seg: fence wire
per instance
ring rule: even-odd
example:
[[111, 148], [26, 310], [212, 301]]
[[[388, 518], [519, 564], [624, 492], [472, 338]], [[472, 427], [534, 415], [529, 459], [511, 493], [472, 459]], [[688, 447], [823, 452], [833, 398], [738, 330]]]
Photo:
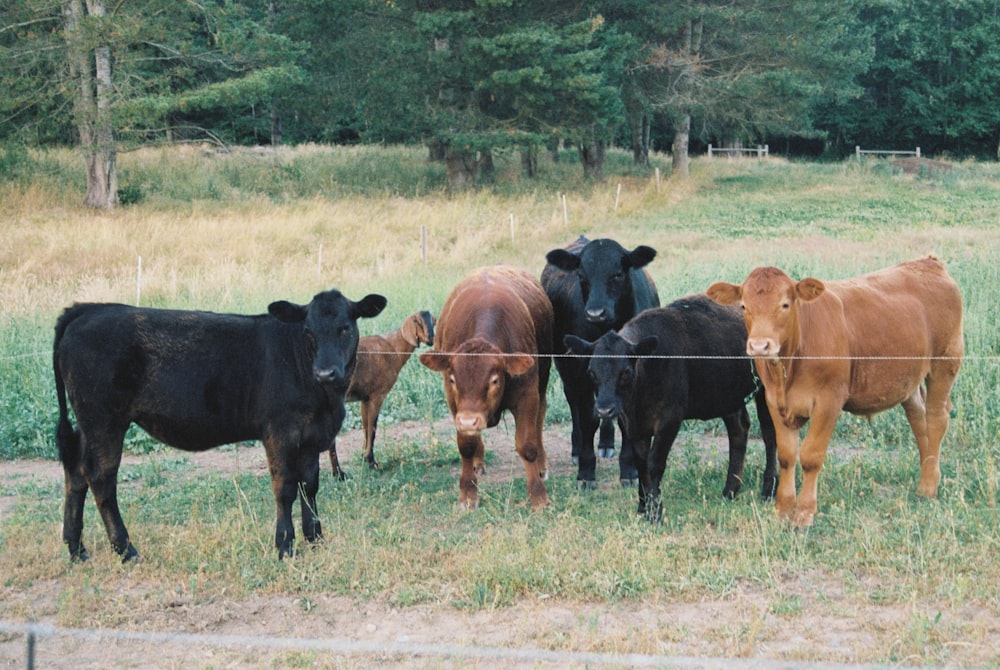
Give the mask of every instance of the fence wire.
[[0, 633], [25, 635], [28, 670], [34, 669], [34, 659], [40, 640], [62, 637], [91, 641], [141, 642], [162, 645], [204, 646], [275, 651], [326, 652], [339, 655], [412, 656], [439, 658], [459, 658], [505, 662], [543, 663], [563, 667], [571, 665], [664, 668], [699, 668], [725, 670], [866, 670], [918, 670], [898, 665], [858, 664], [770, 659], [742, 659], [715, 657], [669, 656], [545, 650], [541, 649], [448, 645], [400, 641], [390, 642], [231, 635], [178, 633], [66, 628], [41, 624], [20, 624], [0, 621]]

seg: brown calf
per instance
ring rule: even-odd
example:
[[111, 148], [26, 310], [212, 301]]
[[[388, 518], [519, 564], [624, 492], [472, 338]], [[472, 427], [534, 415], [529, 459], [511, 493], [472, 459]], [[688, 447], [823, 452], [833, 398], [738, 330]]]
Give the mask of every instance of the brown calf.
[[[377, 468], [378, 464], [374, 458], [373, 448], [381, 406], [393, 387], [403, 367], [409, 360], [413, 351], [421, 344], [433, 344], [435, 319], [428, 311], [422, 311], [410, 315], [396, 332], [360, 337], [357, 364], [346, 394], [346, 402], [361, 402], [361, 419], [364, 432], [365, 446], [364, 457], [370, 468]], [[336, 478], [343, 478], [345, 473], [340, 469], [335, 440], [330, 449], [330, 457], [333, 474]]]
[[[778, 512], [799, 527], [811, 526], [817, 507], [817, 479], [840, 411], [869, 416], [901, 404], [918, 445], [921, 471], [917, 495], [935, 497], [940, 479], [939, 458], [941, 443], [949, 423], [950, 393], [963, 357], [962, 301], [958, 286], [936, 258], [930, 256], [851, 279], [825, 282], [809, 277], [796, 282], [776, 267], [755, 268], [741, 285], [717, 282], [706, 293], [720, 304], [741, 304], [748, 332], [747, 354], [754, 358], [776, 429], [780, 474], [776, 499]], [[802, 490], [796, 498], [795, 467], [797, 458], [803, 470]], [[810, 420], [811, 424], [799, 450], [799, 429]]]
[[439, 317], [434, 349], [420, 354], [419, 359], [429, 369], [442, 373], [447, 402], [455, 423], [458, 448], [462, 458], [459, 504], [469, 509], [478, 507], [478, 474], [483, 471], [484, 458], [483, 429], [497, 425], [504, 410], [510, 410], [515, 422], [515, 448], [525, 465], [528, 493], [532, 507], [539, 508], [549, 504], [543, 479], [547, 476], [546, 456], [542, 441], [542, 431], [546, 408], [546, 392], [551, 363], [553, 319], [552, 307], [538, 280], [526, 272], [506, 266], [492, 266], [474, 271], [459, 283], [446, 300]]

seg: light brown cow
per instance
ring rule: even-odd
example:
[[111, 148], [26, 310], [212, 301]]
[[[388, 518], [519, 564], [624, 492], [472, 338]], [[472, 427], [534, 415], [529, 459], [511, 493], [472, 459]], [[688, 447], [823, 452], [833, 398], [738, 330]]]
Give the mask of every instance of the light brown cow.
[[[941, 443], [949, 422], [950, 392], [963, 358], [962, 301], [959, 288], [936, 257], [930, 256], [851, 279], [825, 282], [809, 277], [796, 282], [776, 267], [755, 268], [741, 285], [718, 282], [708, 288], [708, 296], [722, 304], [742, 304], [748, 332], [747, 354], [754, 358], [776, 429], [780, 471], [776, 502], [779, 514], [801, 528], [812, 524], [817, 507], [817, 479], [838, 417], [842, 410], [867, 417], [901, 404], [919, 447], [921, 474], [916, 494], [934, 498], [940, 479], [939, 458]], [[796, 498], [795, 468], [797, 457], [803, 471], [802, 490]], [[799, 429], [808, 421], [812, 422], [799, 450]]]
[[[433, 344], [435, 318], [425, 310], [409, 315], [398, 330], [389, 333], [361, 337], [359, 341], [357, 363], [345, 396], [345, 402], [361, 402], [360, 414], [365, 440], [364, 457], [370, 468], [377, 468], [378, 464], [374, 456], [374, 444], [381, 407], [397, 380], [402, 369], [409, 360], [414, 350], [421, 344]], [[335, 438], [329, 449], [333, 476], [340, 479], [347, 477], [340, 467]]]
[[551, 363], [553, 319], [552, 307], [538, 280], [525, 271], [505, 266], [493, 266], [475, 270], [458, 284], [446, 300], [438, 319], [434, 349], [421, 354], [418, 359], [429, 369], [442, 373], [447, 402], [455, 423], [458, 448], [462, 458], [459, 504], [469, 509], [478, 507], [478, 476], [484, 469], [483, 429], [497, 425], [504, 410], [510, 410], [515, 422], [515, 447], [525, 466], [529, 499], [535, 509], [549, 504], [544, 482], [547, 475], [546, 456], [542, 441], [542, 431], [546, 409], [546, 393]]

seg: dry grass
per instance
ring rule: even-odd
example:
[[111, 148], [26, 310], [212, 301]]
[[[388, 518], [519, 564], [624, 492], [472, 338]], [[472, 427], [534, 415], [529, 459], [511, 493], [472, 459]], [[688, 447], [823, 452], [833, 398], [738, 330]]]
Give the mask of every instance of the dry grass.
[[[966, 297], [968, 354], [955, 394], [956, 418], [945, 444], [943, 495], [933, 503], [914, 499], [915, 453], [900, 415], [842, 421], [821, 484], [819, 520], [809, 533], [791, 533], [753, 496], [754, 484], [729, 505], [719, 498], [724, 462], [713, 425], [697, 425], [682, 435], [668, 465], [665, 526], [653, 529], [634, 516], [634, 492], [618, 489], [611, 465], [601, 463], [599, 489], [588, 496], [575, 492], [565, 424], [548, 426], [554, 508], [542, 515], [529, 514], [507, 423], [487, 437], [492, 456], [479, 513], [457, 516], [454, 436], [432, 427], [441, 417], [439, 380], [412, 362], [404, 371], [379, 424], [381, 472], [369, 473], [348, 457], [355, 478], [335, 485], [325, 471], [320, 504], [327, 540], [290, 562], [272, 560], [273, 502], [259, 448], [212, 452], [252, 459], [224, 472], [198, 468], [173, 451], [130, 462], [123, 471], [123, 513], [147, 560], [123, 569], [107, 547], [91, 504], [85, 531], [94, 557], [87, 566], [68, 566], [59, 537], [61, 486], [57, 463], [42, 463], [43, 475], [0, 482], [0, 619], [37, 620], [69, 626], [396, 641], [477, 644], [545, 649], [817, 661], [1000, 667], [1000, 538], [997, 514], [1000, 384], [995, 363], [1000, 202], [995, 169], [965, 164], [938, 180], [904, 177], [866, 166], [695, 160], [691, 178], [654, 183], [651, 177], [612, 173], [604, 184], [567, 189], [567, 223], [559, 188], [527, 185], [503, 171], [494, 188], [449, 196], [427, 174], [421, 155], [411, 150], [302, 148], [274, 154], [148, 150], [121, 157], [130, 182], [142, 184], [144, 201], [109, 214], [77, 208], [71, 155], [52, 153], [46, 178], [0, 185], [1, 355], [18, 356], [47, 348], [55, 315], [73, 300], [136, 301], [137, 257], [142, 256], [142, 304], [259, 313], [276, 297], [304, 301], [317, 291], [336, 285], [353, 297], [375, 290], [390, 297], [386, 315], [364, 326], [374, 332], [390, 330], [415, 309], [437, 310], [456, 279], [478, 265], [505, 261], [540, 273], [545, 252], [583, 233], [659, 249], [651, 270], [665, 301], [722, 279], [738, 281], [755, 265], [775, 263], [796, 273], [839, 278], [933, 251], [947, 260]], [[42, 357], [4, 366], [3, 420], [51, 449], [52, 399], [47, 361]], [[411, 658], [338, 659], [307, 653], [230, 654], [145, 646], [137, 655], [161, 652], [164, 666], [278, 665], [439, 667], [453, 660], [419, 664]], [[76, 660], [100, 661], [106, 649], [69, 642], [54, 648]], [[351, 166], [376, 176], [377, 188], [344, 184], [340, 175]], [[18, 659], [11, 644], [0, 641], [0, 660]], [[760, 453], [748, 457], [748, 477], [760, 472]], [[567, 416], [554, 394], [549, 416]], [[392, 183], [393, 168], [408, 176]]]

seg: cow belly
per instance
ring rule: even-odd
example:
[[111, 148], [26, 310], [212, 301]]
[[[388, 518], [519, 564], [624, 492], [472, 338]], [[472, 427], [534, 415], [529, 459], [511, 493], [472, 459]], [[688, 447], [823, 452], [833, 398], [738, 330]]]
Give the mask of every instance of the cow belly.
[[843, 410], [856, 414], [868, 416], [887, 410], [900, 404], [911, 396], [928, 373], [926, 364], [915, 356], [913, 361], [876, 361], [877, 365], [858, 365], [852, 375], [850, 393]]
[[217, 421], [207, 420], [190, 420], [181, 422], [169, 417], [146, 416], [136, 419], [136, 423], [155, 439], [172, 447], [187, 451], [204, 451], [221, 445], [254, 439], [258, 437], [253, 431], [223, 424]]

